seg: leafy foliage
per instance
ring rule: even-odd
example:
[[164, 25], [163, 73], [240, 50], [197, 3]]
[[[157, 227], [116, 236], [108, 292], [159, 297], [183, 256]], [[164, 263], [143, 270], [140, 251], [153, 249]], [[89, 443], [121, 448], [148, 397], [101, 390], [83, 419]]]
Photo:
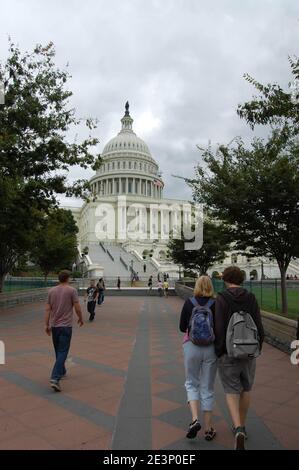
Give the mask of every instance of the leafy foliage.
[[203, 246], [198, 250], [185, 250], [184, 246], [185, 240], [183, 239], [172, 239], [168, 245], [170, 256], [176, 264], [182, 265], [187, 270], [193, 270], [205, 275], [210, 267], [217, 262], [222, 261], [225, 257], [225, 253], [228, 248], [229, 231], [224, 225], [216, 224], [210, 221], [204, 221], [203, 234]]
[[293, 132], [297, 134], [299, 131], [299, 88], [292, 89], [294, 83], [299, 87], [299, 59], [293, 59], [289, 57], [290, 66], [293, 79], [293, 83], [290, 83], [290, 89], [286, 91], [277, 83], [264, 85], [259, 82], [247, 74], [244, 75], [245, 79], [257, 89], [259, 96], [254, 96], [252, 100], [243, 104], [238, 107], [238, 113], [241, 118], [245, 118], [252, 128], [257, 124], [269, 124], [282, 127], [287, 126], [291, 127]]
[[[36, 227], [43, 222], [44, 214], [57, 205], [57, 195], [62, 194], [88, 197], [89, 185], [84, 179], [68, 184], [67, 179], [67, 172], [71, 166], [90, 167], [96, 169], [100, 163], [99, 155], [91, 153], [91, 149], [99, 142], [91, 136], [81, 142], [69, 142], [67, 136], [69, 131], [75, 129], [82, 121], [75, 116], [75, 110], [70, 105], [69, 100], [73, 93], [66, 88], [70, 75], [66, 70], [59, 70], [54, 63], [55, 51], [52, 42], [45, 47], [38, 45], [31, 53], [27, 52], [22, 54], [18, 47], [10, 42], [8, 59], [0, 67], [0, 81], [4, 83], [5, 104], [0, 106], [0, 292], [4, 276], [14, 265], [20, 256], [24, 255], [31, 248]], [[86, 119], [86, 125], [90, 133], [97, 125], [92, 119]]]
[[60, 209], [53, 209], [47, 216], [36, 232], [35, 241], [35, 245], [31, 252], [31, 259], [39, 266], [46, 277], [50, 272], [57, 271], [61, 269], [69, 269], [76, 257], [77, 251], [77, 246], [76, 235], [78, 231], [76, 224], [71, 211]]

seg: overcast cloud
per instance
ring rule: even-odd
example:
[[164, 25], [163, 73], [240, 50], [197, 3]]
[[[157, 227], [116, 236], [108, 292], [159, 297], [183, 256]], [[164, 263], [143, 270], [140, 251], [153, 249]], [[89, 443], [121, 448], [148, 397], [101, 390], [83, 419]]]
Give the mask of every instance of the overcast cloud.
[[[69, 85], [74, 93], [73, 102], [77, 110], [77, 116], [96, 116], [100, 121], [96, 134], [100, 141], [99, 151], [120, 129], [120, 120], [123, 115], [125, 101], [129, 100], [136, 133], [147, 142], [153, 156], [159, 163], [166, 186], [164, 195], [174, 198], [190, 198], [190, 193], [184, 182], [173, 178], [172, 174], [191, 176], [200, 156], [195, 144], [204, 146], [208, 143], [228, 142], [237, 135], [247, 137], [252, 135], [248, 127], [236, 116], [237, 105], [253, 96], [253, 89], [242, 77], [246, 71], [261, 82], [277, 81], [286, 87], [291, 78], [287, 55], [299, 55], [299, 2], [295, 0], [75, 0], [58, 1], [31, 0], [1, 1], [0, 22], [0, 56], [2, 61], [7, 53], [8, 35], [24, 50], [31, 50], [36, 43], [54, 42], [57, 53], [56, 63], [63, 68], [67, 62], [73, 78]], [[69, 175], [71, 179], [82, 177], [82, 170], [72, 169]], [[89, 178], [94, 172], [86, 170], [85, 177]]]

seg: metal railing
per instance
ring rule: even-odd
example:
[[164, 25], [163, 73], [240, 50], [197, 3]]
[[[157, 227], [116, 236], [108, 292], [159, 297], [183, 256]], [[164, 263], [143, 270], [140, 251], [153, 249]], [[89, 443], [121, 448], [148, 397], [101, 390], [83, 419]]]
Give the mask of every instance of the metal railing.
[[[244, 281], [242, 286], [254, 294], [260, 306], [263, 310], [276, 313], [280, 313], [282, 308], [281, 289], [280, 279], [274, 279], [270, 280], [256, 280]], [[295, 319], [299, 318], [299, 280], [294, 280], [292, 281], [287, 281], [288, 312], [288, 316]], [[212, 281], [215, 293], [223, 291], [225, 289], [225, 285], [222, 280], [213, 278]], [[178, 281], [189, 287], [193, 288], [195, 284], [195, 280], [191, 279], [183, 279]]]
[[4, 281], [3, 292], [4, 293], [14, 292], [19, 291], [31, 290], [36, 289], [48, 287], [52, 287], [58, 284], [57, 278], [53, 279], [47, 279], [45, 282], [45, 278], [33, 277], [10, 277]]

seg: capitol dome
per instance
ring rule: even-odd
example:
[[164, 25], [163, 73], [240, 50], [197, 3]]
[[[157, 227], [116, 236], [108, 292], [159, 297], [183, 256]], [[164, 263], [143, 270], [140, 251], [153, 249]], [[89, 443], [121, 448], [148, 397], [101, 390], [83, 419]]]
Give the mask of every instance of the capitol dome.
[[148, 197], [161, 199], [164, 186], [158, 164], [151, 155], [149, 148], [145, 142], [135, 134], [132, 127], [133, 121], [129, 112], [129, 103], [127, 102], [125, 106], [125, 113], [121, 121], [122, 127], [119, 133], [106, 144], [101, 155], [102, 160], [102, 164], [95, 177], [91, 179], [94, 195], [110, 196], [114, 196], [122, 194]]
[[122, 127], [121, 131], [105, 145], [101, 156], [104, 158], [111, 155], [115, 155], [117, 153], [127, 153], [129, 152], [137, 155], [140, 154], [146, 157], [149, 157], [153, 162], [154, 160], [151, 156], [150, 150], [145, 142], [135, 134], [132, 127], [133, 121], [129, 113], [129, 104], [127, 101], [126, 106], [125, 116], [121, 119]]

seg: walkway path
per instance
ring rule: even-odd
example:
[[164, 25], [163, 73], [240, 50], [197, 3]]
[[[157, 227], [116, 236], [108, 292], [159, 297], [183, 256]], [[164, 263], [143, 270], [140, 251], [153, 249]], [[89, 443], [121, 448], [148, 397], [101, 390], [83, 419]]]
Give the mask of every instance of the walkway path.
[[[187, 441], [184, 436], [190, 417], [185, 403], [184, 376], [181, 346], [181, 336], [177, 327], [182, 301], [175, 296], [167, 299], [154, 297], [107, 297], [104, 305], [97, 308], [97, 315], [94, 324], [86, 323], [82, 329], [75, 328], [70, 356], [68, 362], [68, 377], [63, 383], [63, 393], [55, 393], [49, 388], [48, 378], [53, 362], [51, 341], [43, 332], [43, 304], [28, 305], [0, 312], [0, 338], [6, 344], [6, 366], [0, 365], [0, 449], [211, 449], [232, 449], [233, 441], [221, 386], [217, 379], [216, 392], [215, 425], [219, 434], [214, 442], [208, 443], [202, 439], [202, 434], [195, 441]], [[287, 355], [265, 344], [263, 356], [258, 361], [256, 384], [248, 425], [249, 437], [248, 449], [275, 449], [288, 448], [299, 449], [299, 368], [291, 365]]]

